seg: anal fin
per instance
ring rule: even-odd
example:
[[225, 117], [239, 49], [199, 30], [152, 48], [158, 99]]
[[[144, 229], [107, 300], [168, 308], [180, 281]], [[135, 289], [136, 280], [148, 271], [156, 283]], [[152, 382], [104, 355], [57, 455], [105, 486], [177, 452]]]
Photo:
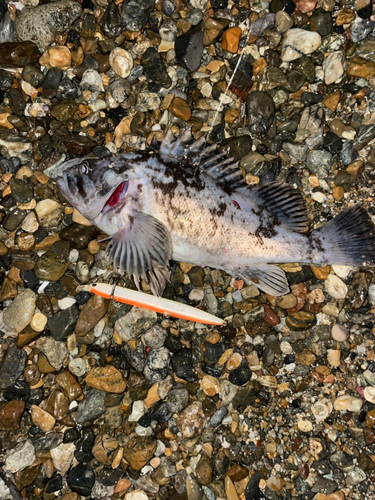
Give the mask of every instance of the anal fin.
[[253, 266], [247, 269], [239, 269], [237, 273], [240, 276], [247, 282], [253, 278], [257, 280], [256, 286], [263, 291], [272, 296], [281, 296], [289, 293], [289, 286], [285, 272], [279, 266], [268, 264], [260, 264], [262, 265]]

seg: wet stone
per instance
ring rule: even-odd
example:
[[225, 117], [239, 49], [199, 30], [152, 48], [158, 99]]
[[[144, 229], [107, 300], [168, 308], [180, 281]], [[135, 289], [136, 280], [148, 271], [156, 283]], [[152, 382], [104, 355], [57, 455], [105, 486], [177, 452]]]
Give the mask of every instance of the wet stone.
[[203, 52], [203, 40], [204, 32], [201, 25], [199, 24], [182, 35], [176, 38], [175, 43], [176, 59], [181, 65], [190, 71], [196, 71], [200, 65]]
[[101, 416], [106, 410], [104, 403], [105, 395], [106, 395], [105, 391], [94, 389], [90, 389], [85, 395], [85, 399], [79, 403], [77, 414], [77, 423], [82, 425], [87, 422], [95, 419]]
[[145, 52], [142, 57], [142, 63], [144, 70], [144, 72], [147, 77], [158, 85], [168, 88], [171, 84], [171, 80], [166, 70], [162, 60], [156, 49], [150, 46]]
[[87, 248], [89, 242], [95, 238], [98, 234], [98, 230], [93, 226], [84, 226], [77, 223], [73, 223], [62, 230], [60, 234], [60, 238], [70, 243], [71, 247], [80, 250]]
[[66, 338], [74, 331], [80, 311], [77, 305], [73, 305], [72, 307], [60, 311], [54, 315], [48, 321], [48, 325], [51, 335], [56, 341], [60, 341]]
[[12, 331], [19, 333], [30, 324], [35, 311], [36, 295], [31, 289], [25, 289], [19, 294], [8, 308], [3, 312], [3, 320], [6, 326]]
[[54, 41], [57, 34], [62, 33], [68, 29], [73, 22], [81, 14], [81, 6], [75, 2], [68, 0], [59, 0], [53, 4], [46, 4], [33, 7], [27, 7], [21, 11], [20, 15], [16, 18], [16, 28], [19, 39], [24, 40], [29, 40], [36, 43], [40, 47], [46, 48]]
[[252, 134], [265, 134], [270, 128], [274, 120], [275, 112], [275, 105], [271, 96], [265, 92], [255, 91], [250, 94], [246, 102], [249, 121], [249, 129]]
[[37, 46], [35, 43], [28, 41], [22, 42], [6, 42], [0, 44], [0, 63], [7, 65], [13, 65], [19, 67], [23, 67], [35, 63], [39, 60], [40, 54]]
[[147, 464], [154, 454], [156, 449], [157, 443], [152, 438], [134, 437], [128, 441], [124, 448], [124, 456], [134, 470], [138, 471]]
[[71, 490], [83, 496], [90, 496], [90, 494], [95, 482], [95, 476], [94, 472], [88, 465], [82, 464], [78, 464], [69, 471], [67, 475], [67, 482]]
[[0, 430], [9, 431], [14, 431], [20, 428], [20, 421], [25, 408], [25, 402], [21, 400], [14, 400], [2, 405], [0, 408]]

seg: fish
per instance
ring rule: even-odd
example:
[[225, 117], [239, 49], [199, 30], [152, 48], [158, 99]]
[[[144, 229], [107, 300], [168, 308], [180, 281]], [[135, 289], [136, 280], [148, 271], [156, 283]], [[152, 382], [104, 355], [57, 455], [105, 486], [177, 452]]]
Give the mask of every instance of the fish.
[[282, 296], [289, 292], [288, 279], [279, 264], [291, 262], [309, 263], [317, 265], [375, 266], [375, 228], [369, 215], [361, 204], [351, 206], [317, 229], [308, 232], [309, 220], [306, 205], [302, 195], [287, 183], [271, 182], [253, 187], [247, 185], [238, 164], [223, 151], [218, 152], [216, 144], [208, 145], [205, 136], [195, 141], [189, 128], [177, 140], [169, 128], [158, 151], [126, 152], [100, 159], [87, 157], [70, 159], [59, 166], [55, 179], [59, 189], [68, 202], [110, 238], [107, 250], [115, 272], [131, 274], [139, 290], [141, 278], [148, 284], [155, 295], [161, 296], [170, 277], [170, 260], [221, 269], [233, 277], [256, 283], [257, 288], [273, 296]]

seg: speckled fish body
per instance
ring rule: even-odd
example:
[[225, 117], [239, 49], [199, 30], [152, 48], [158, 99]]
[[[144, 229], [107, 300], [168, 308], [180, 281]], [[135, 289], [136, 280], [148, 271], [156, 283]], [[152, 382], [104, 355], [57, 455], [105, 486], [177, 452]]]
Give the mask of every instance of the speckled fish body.
[[[140, 276], [150, 282], [154, 293], [161, 294], [168, 278], [167, 272], [169, 259], [222, 269], [231, 274], [248, 280], [255, 277], [260, 288], [274, 295], [281, 295], [289, 291], [284, 271], [274, 264], [299, 261], [320, 264], [334, 263], [347, 264], [373, 262], [375, 256], [373, 226], [363, 207], [357, 206], [342, 214], [319, 230], [306, 234], [308, 219], [303, 199], [293, 188], [285, 184], [272, 183], [252, 189], [243, 184], [240, 170], [228, 160], [221, 161], [224, 155], [208, 156], [197, 169], [192, 159], [181, 154], [182, 146], [174, 147], [163, 145], [159, 153], [126, 153], [102, 160], [76, 159], [68, 162], [63, 176], [56, 181], [68, 201], [95, 225], [112, 237], [108, 250], [113, 260], [115, 271], [132, 273], [138, 285]], [[359, 241], [355, 228], [360, 222], [361, 229], [370, 232], [370, 241]], [[347, 226], [355, 238], [343, 240], [337, 234], [338, 230], [344, 231]]]

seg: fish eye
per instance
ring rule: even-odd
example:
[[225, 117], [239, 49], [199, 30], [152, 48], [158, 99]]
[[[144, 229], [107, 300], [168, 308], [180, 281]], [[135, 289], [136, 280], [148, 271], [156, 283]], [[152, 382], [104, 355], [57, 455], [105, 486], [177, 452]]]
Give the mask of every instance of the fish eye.
[[87, 174], [89, 170], [89, 167], [87, 163], [85, 162], [81, 164], [80, 169], [80, 173], [83, 174]]

